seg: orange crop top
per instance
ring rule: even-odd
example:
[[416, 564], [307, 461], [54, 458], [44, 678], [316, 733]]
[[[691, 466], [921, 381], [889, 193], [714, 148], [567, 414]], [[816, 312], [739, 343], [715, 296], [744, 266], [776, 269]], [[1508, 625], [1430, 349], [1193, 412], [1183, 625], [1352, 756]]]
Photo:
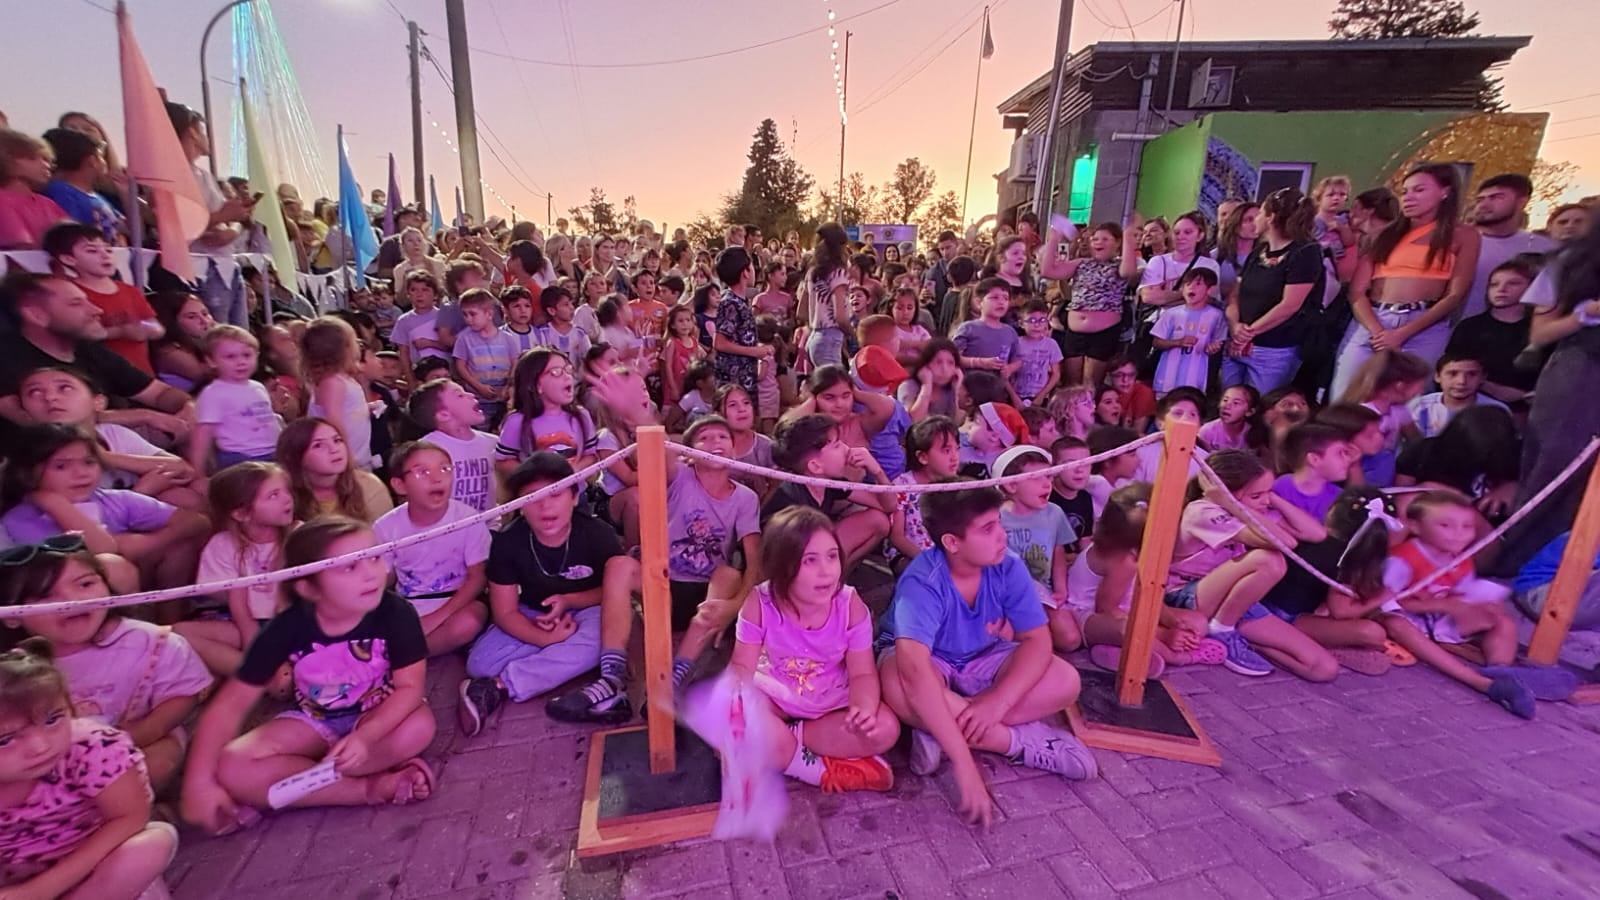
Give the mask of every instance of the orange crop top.
[[1378, 278], [1406, 277], [1448, 280], [1452, 275], [1456, 258], [1454, 252], [1448, 252], [1441, 257], [1436, 257], [1431, 266], [1427, 261], [1429, 244], [1425, 241], [1419, 243], [1419, 239], [1431, 235], [1436, 223], [1417, 227], [1406, 234], [1390, 253], [1388, 259], [1375, 265], [1373, 277]]

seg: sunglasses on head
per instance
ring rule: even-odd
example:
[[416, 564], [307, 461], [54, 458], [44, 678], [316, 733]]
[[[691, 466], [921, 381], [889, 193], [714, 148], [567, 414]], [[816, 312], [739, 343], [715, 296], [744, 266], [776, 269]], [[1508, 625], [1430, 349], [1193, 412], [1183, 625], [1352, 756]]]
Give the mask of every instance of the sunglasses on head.
[[86, 543], [80, 534], [62, 534], [50, 537], [38, 543], [15, 546], [0, 552], [0, 567], [13, 567], [25, 565], [31, 562], [41, 553], [57, 555], [65, 555], [86, 550]]

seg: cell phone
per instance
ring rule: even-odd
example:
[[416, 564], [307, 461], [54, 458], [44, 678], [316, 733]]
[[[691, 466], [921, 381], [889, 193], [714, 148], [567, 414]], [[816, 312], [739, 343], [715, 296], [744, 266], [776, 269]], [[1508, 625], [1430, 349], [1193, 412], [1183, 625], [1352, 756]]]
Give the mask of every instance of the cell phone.
[[264, 192], [258, 192], [254, 193], [251, 200], [252, 204], [256, 203], [260, 201], [264, 195]]

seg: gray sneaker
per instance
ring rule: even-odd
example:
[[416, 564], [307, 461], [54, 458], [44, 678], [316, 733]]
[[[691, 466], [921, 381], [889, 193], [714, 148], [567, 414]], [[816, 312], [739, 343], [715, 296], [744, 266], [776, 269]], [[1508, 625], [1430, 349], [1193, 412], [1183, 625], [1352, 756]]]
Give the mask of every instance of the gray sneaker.
[[911, 729], [910, 770], [916, 775], [927, 776], [935, 773], [942, 760], [942, 747], [932, 735], [922, 729]]
[[1259, 677], [1271, 674], [1275, 670], [1271, 663], [1251, 648], [1246, 638], [1236, 630], [1214, 633], [1208, 636], [1223, 644], [1227, 655], [1222, 665], [1237, 674], [1252, 677]]
[[1021, 744], [1021, 752], [1012, 760], [1029, 767], [1055, 773], [1071, 780], [1087, 780], [1098, 775], [1098, 766], [1091, 750], [1064, 728], [1054, 727], [1041, 722], [1032, 722], [1014, 727]]

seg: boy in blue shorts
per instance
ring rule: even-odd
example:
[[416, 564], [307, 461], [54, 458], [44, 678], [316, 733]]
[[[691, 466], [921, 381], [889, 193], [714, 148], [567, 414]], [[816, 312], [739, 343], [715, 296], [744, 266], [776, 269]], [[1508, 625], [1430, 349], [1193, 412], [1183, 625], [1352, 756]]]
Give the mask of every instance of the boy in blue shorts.
[[1007, 548], [1007, 534], [1001, 523], [1002, 494], [995, 487], [923, 494], [920, 503], [923, 520], [934, 547], [915, 558], [901, 576], [879, 642], [883, 698], [892, 710], [913, 727], [911, 769], [915, 774], [932, 774], [944, 753], [951, 757], [963, 815], [986, 826], [992, 817], [993, 803], [971, 750], [1002, 754], [1013, 761], [1077, 780], [1093, 777], [1098, 769], [1092, 753], [1062, 726], [1043, 721], [1076, 700], [1081, 685], [1075, 668], [1053, 654], [1047, 620], [1026, 565]]

